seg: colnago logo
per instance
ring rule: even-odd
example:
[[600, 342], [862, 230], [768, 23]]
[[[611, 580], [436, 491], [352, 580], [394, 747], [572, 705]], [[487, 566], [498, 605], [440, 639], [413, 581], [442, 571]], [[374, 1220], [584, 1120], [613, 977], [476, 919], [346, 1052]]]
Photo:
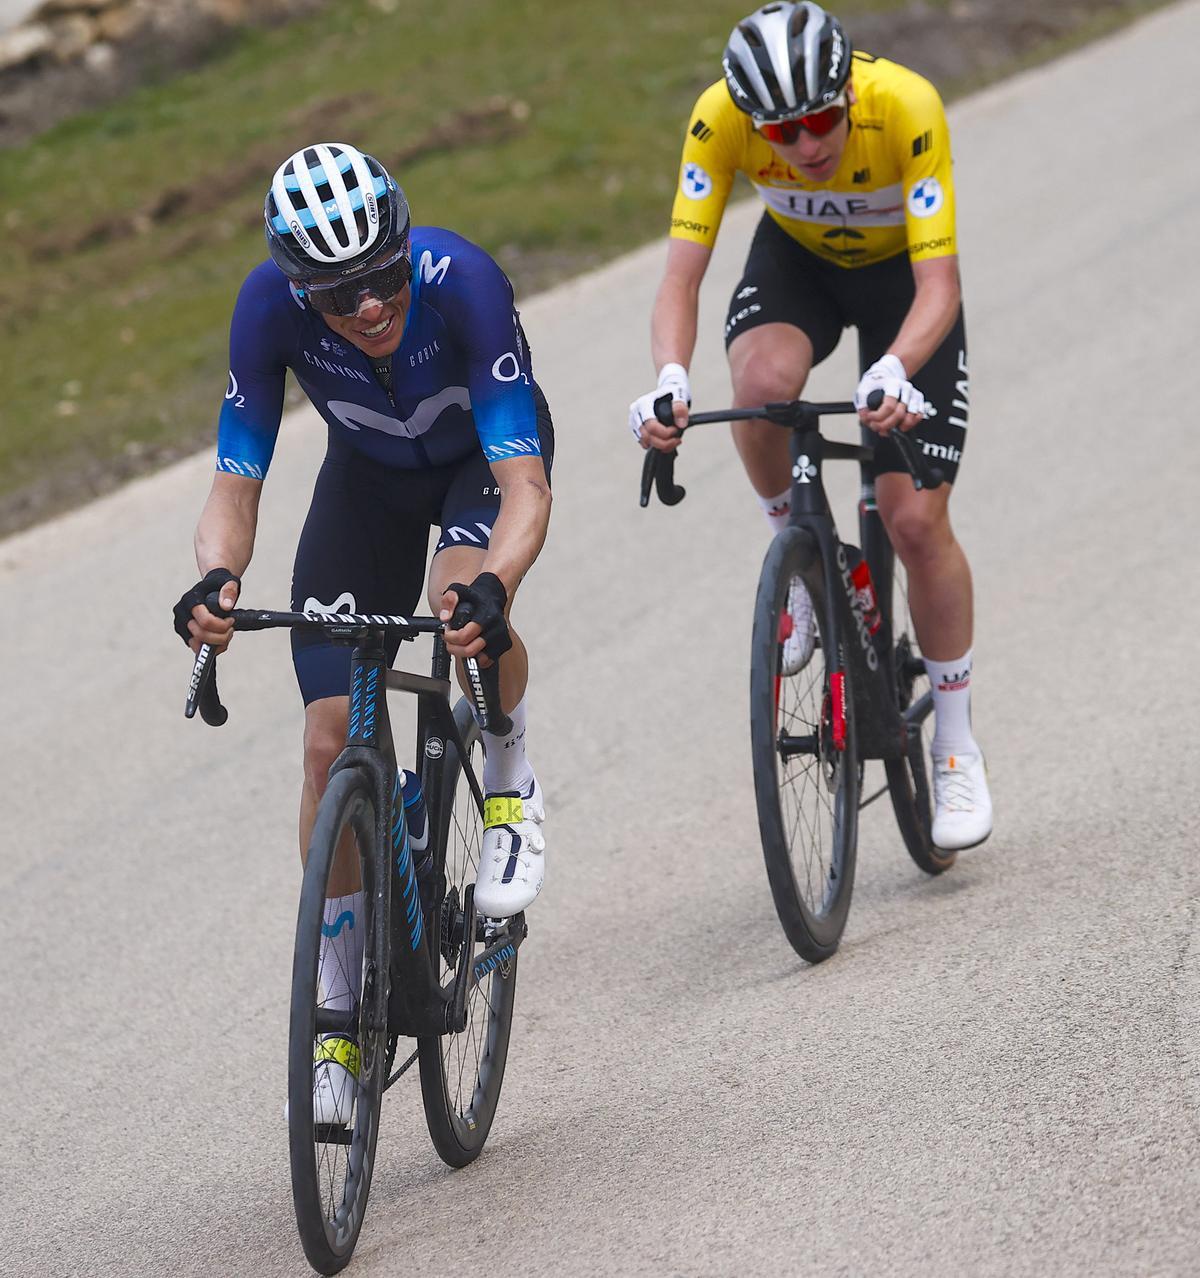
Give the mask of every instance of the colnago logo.
[[869, 669], [876, 672], [879, 662], [862, 609], [858, 590], [853, 580], [844, 547], [839, 544], [837, 548], [836, 560], [852, 615], [857, 629], [860, 645]]

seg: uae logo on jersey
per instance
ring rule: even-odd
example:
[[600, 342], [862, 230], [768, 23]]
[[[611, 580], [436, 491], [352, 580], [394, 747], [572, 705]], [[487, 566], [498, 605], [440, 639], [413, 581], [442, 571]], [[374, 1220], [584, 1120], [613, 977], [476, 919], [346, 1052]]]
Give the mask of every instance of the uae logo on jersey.
[[713, 183], [711, 178], [703, 168], [693, 161], [684, 165], [681, 175], [681, 191], [688, 198], [694, 200], [703, 200], [713, 191]]
[[944, 193], [938, 181], [931, 176], [917, 183], [909, 192], [907, 202], [909, 212], [915, 217], [921, 218], [933, 216], [940, 211], [944, 203]]

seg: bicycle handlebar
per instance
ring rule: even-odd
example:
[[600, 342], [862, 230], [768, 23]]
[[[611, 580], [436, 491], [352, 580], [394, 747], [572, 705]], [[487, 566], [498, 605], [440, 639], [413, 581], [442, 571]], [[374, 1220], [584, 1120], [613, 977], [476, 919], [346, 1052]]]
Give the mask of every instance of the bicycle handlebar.
[[[856, 413], [857, 407], [850, 401], [818, 402], [793, 400], [769, 403], [757, 408], [730, 409], [691, 414], [686, 429], [696, 425], [743, 420], [766, 420], [790, 429], [816, 429], [822, 416]], [[653, 486], [664, 505], [673, 506], [683, 499], [687, 491], [673, 481], [677, 451], [665, 452], [649, 447], [643, 466], [639, 504], [646, 508]], [[946, 481], [942, 469], [927, 463], [911, 437], [903, 431], [894, 430], [889, 433], [917, 489], [936, 489]], [[661, 425], [675, 427], [670, 393], [654, 401], [655, 414]], [[879, 407], [884, 397], [882, 390], [874, 390], [868, 398], [867, 407], [873, 410]]]
[[[350, 637], [357, 631], [372, 629], [398, 633], [402, 640], [415, 638], [419, 633], [442, 634], [446, 624], [434, 617], [407, 617], [398, 615], [297, 612], [238, 609], [227, 611], [220, 607], [219, 592], [213, 592], [205, 599], [206, 606], [215, 615], [232, 618], [235, 630], [251, 631], [279, 628], [322, 628], [332, 636]], [[221, 726], [228, 720], [228, 712], [220, 700], [215, 677], [216, 658], [209, 644], [203, 644], [195, 657], [185, 709], [185, 718], [192, 719], [198, 709], [203, 720], [211, 726]], [[503, 712], [500, 697], [498, 663], [494, 661], [490, 667], [480, 667], [476, 658], [467, 658], [465, 664], [481, 730], [503, 735], [512, 729], [511, 719]]]

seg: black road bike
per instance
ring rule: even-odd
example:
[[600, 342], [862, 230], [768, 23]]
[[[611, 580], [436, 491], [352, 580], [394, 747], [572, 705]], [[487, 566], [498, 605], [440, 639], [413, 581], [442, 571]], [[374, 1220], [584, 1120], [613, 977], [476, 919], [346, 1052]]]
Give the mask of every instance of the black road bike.
[[[502, 921], [479, 918], [472, 902], [483, 832], [480, 728], [502, 732], [511, 724], [500, 708], [497, 668], [466, 662], [476, 713], [463, 698], [451, 709], [450, 659], [442, 638], [443, 623], [433, 618], [233, 610], [234, 629], [315, 628], [352, 647], [348, 737], [320, 802], [306, 860], [297, 922], [289, 1034], [288, 1118], [293, 1195], [300, 1237], [308, 1260], [322, 1274], [335, 1274], [349, 1262], [359, 1235], [370, 1189], [383, 1093], [417, 1062], [426, 1120], [436, 1152], [451, 1166], [462, 1167], [480, 1155], [496, 1112], [507, 1058], [520, 948], [528, 932], [523, 913]], [[326, 900], [345, 894], [346, 865], [363, 890], [360, 924], [364, 939], [357, 1005], [339, 1010], [326, 995], [332, 973], [319, 971], [322, 936], [341, 924], [326, 918]], [[429, 857], [418, 866], [412, 853], [385, 694], [389, 688], [417, 695], [416, 759], [428, 813]], [[357, 1083], [337, 1109], [338, 1122], [318, 1122], [314, 1110], [314, 1062], [323, 1058], [356, 1065]], [[228, 718], [216, 690], [215, 658], [205, 646], [194, 663], [186, 711], [217, 727]], [[384, 646], [387, 633], [407, 641], [427, 632], [435, 637], [429, 676], [388, 669]], [[397, 1064], [399, 1040], [416, 1040], [412, 1052]], [[217, 614], [219, 600], [212, 594], [206, 605]]]
[[[768, 420], [792, 431], [791, 523], [772, 540], [761, 571], [754, 613], [751, 656], [751, 743], [760, 836], [774, 903], [789, 943], [807, 962], [818, 963], [836, 952], [847, 920], [855, 872], [859, 810], [887, 792], [908, 853], [923, 871], [935, 876], [952, 867], [957, 854], [934, 847], [931, 837], [933, 807], [929, 747], [932, 730], [932, 697], [908, 611], [905, 579], [879, 514], [868, 468], [872, 446], [827, 440], [819, 431], [822, 416], [857, 412], [852, 402], [814, 403], [800, 400], [690, 415], [689, 425], [740, 420]], [[859, 529], [861, 548], [840, 540], [823, 485], [823, 465], [830, 460], [856, 460], [862, 471]], [[793, 621], [788, 599], [800, 582], [808, 589], [815, 617], [811, 656], [795, 673], [787, 673], [783, 656]], [[686, 491], [674, 482], [674, 455], [650, 449], [643, 467], [641, 505], [647, 506], [652, 487], [666, 506], [679, 503]], [[916, 487], [935, 488], [945, 481], [941, 471], [925, 461], [913, 439], [896, 430], [892, 434]], [[864, 796], [864, 760], [882, 760], [886, 784]], [[655, 402], [656, 416], [667, 426], [673, 425], [669, 395]], [[882, 394], [875, 391], [869, 406], [876, 407]]]

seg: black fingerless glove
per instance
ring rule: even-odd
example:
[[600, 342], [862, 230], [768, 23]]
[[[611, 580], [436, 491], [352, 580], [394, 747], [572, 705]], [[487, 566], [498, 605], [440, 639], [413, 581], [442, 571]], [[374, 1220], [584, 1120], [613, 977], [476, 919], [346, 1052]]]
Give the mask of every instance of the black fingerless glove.
[[196, 585], [182, 595], [173, 608], [174, 628], [189, 648], [193, 639], [188, 628], [194, 608], [204, 604], [209, 594], [219, 590], [230, 581], [236, 582], [240, 591], [241, 578], [224, 568], [213, 568]]
[[506, 589], [498, 577], [486, 572], [478, 575], [469, 586], [454, 582], [447, 588], [456, 593], [459, 601], [450, 623], [450, 629], [460, 629], [473, 620], [479, 625], [485, 644], [484, 653], [494, 661], [512, 648], [512, 642], [504, 612], [508, 597]]

